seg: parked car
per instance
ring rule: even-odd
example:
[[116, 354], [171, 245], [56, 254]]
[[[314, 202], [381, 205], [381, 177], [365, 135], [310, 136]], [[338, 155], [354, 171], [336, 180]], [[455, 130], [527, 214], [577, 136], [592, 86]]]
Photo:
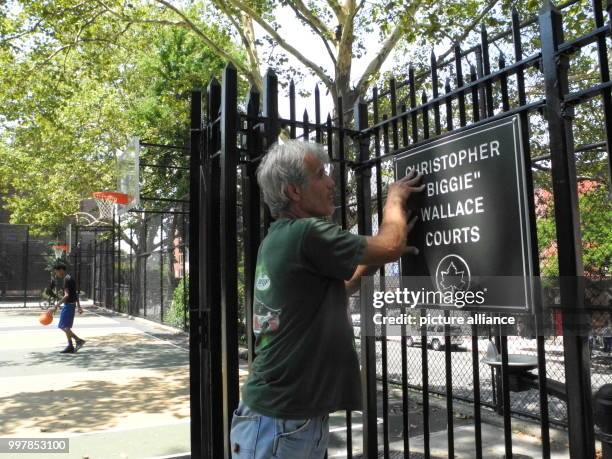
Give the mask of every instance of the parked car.
[[[427, 346], [436, 351], [439, 351], [443, 349], [445, 345], [444, 326], [440, 325], [427, 326]], [[451, 326], [451, 334], [450, 339], [451, 343], [451, 347], [457, 347], [463, 344], [464, 340], [462, 336], [457, 336], [453, 334], [454, 329]], [[417, 344], [422, 345], [422, 335], [416, 335], [414, 336], [406, 336], [406, 344], [411, 347]]]
[[[445, 341], [444, 330], [444, 326], [440, 325], [432, 325], [427, 327], [427, 346], [436, 351], [444, 349]], [[451, 327], [451, 347], [457, 347], [462, 345], [464, 341], [463, 336], [458, 336], [459, 329]], [[351, 320], [355, 337], [359, 339], [361, 330], [360, 327], [360, 314], [351, 314]], [[409, 347], [422, 344], [422, 335], [415, 335], [413, 336], [406, 336], [406, 343]], [[380, 324], [375, 327], [377, 332], [376, 335], [377, 339], [381, 338]]]

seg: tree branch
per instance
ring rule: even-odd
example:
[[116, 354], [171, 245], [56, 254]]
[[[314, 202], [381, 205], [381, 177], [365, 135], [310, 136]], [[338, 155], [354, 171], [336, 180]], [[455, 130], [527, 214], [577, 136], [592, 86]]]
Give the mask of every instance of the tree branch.
[[[194, 32], [220, 57], [230, 62], [242, 73], [249, 74], [248, 69], [237, 59], [220, 47], [212, 40], [194, 23], [180, 10], [166, 0], [154, 0], [172, 11], [182, 19], [182, 24]], [[133, 22], [139, 22], [142, 20], [133, 20]], [[180, 23], [174, 25], [180, 25]]]
[[330, 7], [334, 12], [340, 21], [343, 16], [343, 14], [342, 9], [340, 5], [337, 0], [327, 0], [327, 2]]
[[303, 17], [302, 19], [310, 25], [313, 30], [321, 36], [325, 37], [326, 40], [330, 40], [334, 44], [336, 41], [334, 32], [317, 16], [304, 4], [302, 0], [288, 0], [287, 3], [293, 10], [300, 13]]
[[463, 30], [462, 34], [454, 39], [452, 46], [443, 53], [437, 58], [438, 63], [442, 63], [447, 56], [452, 52], [456, 43], [462, 42], [481, 21], [484, 16], [496, 5], [499, 0], [490, 0], [488, 4], [485, 7], [468, 26], [468, 27]]
[[[356, 10], [355, 0], [347, 0], [342, 10], [344, 19], [340, 24], [341, 35], [338, 46], [338, 63], [336, 67], [336, 82], [339, 88], [341, 92], [350, 85], [350, 78], [353, 53], [352, 47], [354, 40], [354, 17]], [[345, 94], [339, 94], [340, 97]]]
[[249, 61], [250, 71], [247, 72], [249, 82], [261, 92], [263, 89], [263, 81], [261, 77], [261, 72], [260, 65], [255, 44], [255, 36], [251, 20], [245, 15], [240, 13], [241, 26], [235, 18], [235, 14], [229, 8], [224, 0], [212, 1], [225, 15], [232, 24], [239, 35], [247, 52], [247, 57]]
[[255, 34], [251, 18], [248, 15], [241, 13], [241, 20], [245, 31], [244, 34], [246, 38], [245, 46], [247, 47], [247, 52], [251, 68], [251, 73], [250, 77], [251, 83], [261, 94], [263, 91], [263, 82], [261, 68], [256, 45]]
[[391, 34], [384, 42], [379, 52], [368, 65], [359, 80], [356, 86], [356, 92], [361, 95], [367, 88], [370, 83], [370, 79], [379, 71], [382, 65], [403, 34], [403, 28], [405, 21], [414, 16], [414, 12], [416, 12], [421, 4], [421, 0], [413, 3], [400, 20]]
[[20, 38], [24, 36], [32, 33], [36, 31], [42, 22], [44, 20], [40, 19], [29, 29], [17, 34], [5, 38], [1, 40], [0, 41], [0, 45], [8, 44], [12, 41]]
[[[326, 86], [331, 87], [334, 83], [326, 73], [324, 69], [306, 57], [281, 37], [277, 31], [254, 10], [240, 0], [229, 0], [231, 4], [250, 16], [254, 20], [283, 48], [297, 59], [304, 65], [313, 71], [323, 82]], [[156, 0], [160, 2], [165, 0]]]
[[[330, 57], [335, 67], [337, 62], [336, 57], [333, 52], [329, 44], [328, 39], [323, 32], [318, 29], [312, 22], [308, 20], [308, 18], [303, 15], [299, 9], [294, 6], [290, 1], [289, 6], [293, 9], [297, 17], [303, 21], [310, 26], [313, 31], [320, 37], [323, 42]], [[336, 43], [335, 36], [332, 40], [332, 42]]]
[[355, 14], [356, 14], [362, 9], [366, 2], [366, 0], [361, 0], [361, 1], [357, 6], [356, 11], [355, 9]]

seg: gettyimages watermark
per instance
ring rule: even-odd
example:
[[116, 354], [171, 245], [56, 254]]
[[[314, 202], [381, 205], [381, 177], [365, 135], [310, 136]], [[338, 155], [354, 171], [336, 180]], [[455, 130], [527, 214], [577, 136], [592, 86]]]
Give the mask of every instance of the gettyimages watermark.
[[380, 308], [387, 304], [404, 304], [413, 308], [419, 305], [434, 304], [451, 307], [462, 308], [466, 306], [481, 305], [485, 304], [486, 289], [474, 291], [434, 291], [423, 288], [417, 291], [406, 288], [397, 288], [394, 290], [388, 291], [374, 291], [373, 296], [373, 308]]
[[[530, 278], [520, 277], [473, 277], [467, 278], [455, 275], [437, 279], [425, 276], [387, 277], [372, 276], [362, 279], [361, 296], [351, 298], [351, 318], [354, 327], [367, 336], [405, 336], [424, 335], [453, 336], [477, 334], [482, 337], [488, 334], [523, 337], [572, 335], [612, 337], [612, 278], [594, 279], [582, 277]], [[367, 317], [362, 321], [363, 310]]]

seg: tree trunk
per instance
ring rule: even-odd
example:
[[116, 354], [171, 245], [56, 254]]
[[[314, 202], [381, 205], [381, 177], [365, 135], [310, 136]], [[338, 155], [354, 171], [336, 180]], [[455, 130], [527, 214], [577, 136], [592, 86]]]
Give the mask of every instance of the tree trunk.
[[[354, 115], [352, 109], [359, 96], [356, 92], [350, 88], [348, 77], [338, 80], [331, 94], [339, 94], [342, 99], [342, 119], [344, 127], [353, 127]], [[335, 163], [334, 178], [336, 184], [335, 193], [335, 201], [339, 207], [341, 201], [340, 197], [341, 191], [340, 183], [341, 179], [339, 163]], [[352, 158], [351, 152], [354, 151], [354, 143], [350, 137], [346, 135], [344, 137], [344, 155], [345, 161]], [[355, 186], [355, 181], [348, 173], [348, 168], [346, 174], [347, 204], [354, 194]], [[347, 207], [346, 220], [346, 228], [349, 229], [356, 224], [356, 212]], [[340, 159], [340, 145], [338, 135], [334, 135], [333, 144], [333, 159]], [[339, 125], [340, 109], [338, 96], [334, 96], [334, 113], [335, 125]], [[338, 207], [332, 217], [333, 221], [338, 224], [342, 223], [341, 212], [341, 208]]]

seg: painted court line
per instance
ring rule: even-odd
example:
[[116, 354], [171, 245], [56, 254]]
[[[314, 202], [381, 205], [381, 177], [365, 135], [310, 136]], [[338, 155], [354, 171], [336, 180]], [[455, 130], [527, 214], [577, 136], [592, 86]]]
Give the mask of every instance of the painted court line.
[[95, 312], [96, 311], [91, 310], [87, 310], [87, 312], [106, 319], [111, 320], [114, 322], [118, 323], [122, 323], [120, 321], [108, 316], [105, 316]]
[[157, 456], [151, 457], [148, 459], [171, 459], [186, 458], [190, 458], [191, 456], [191, 450], [187, 452], [174, 454], [162, 456]]
[[141, 333], [148, 336], [156, 339], [170, 345], [175, 347], [183, 351], [188, 352], [188, 349], [180, 346], [168, 340], [163, 339], [151, 334], [147, 332], [141, 331]]
[[69, 438], [79, 437], [86, 436], [92, 436], [101, 434], [121, 432], [130, 431], [140, 430], [159, 427], [172, 426], [177, 425], [188, 424], [192, 421], [189, 419], [184, 419], [156, 424], [148, 425], [145, 427], [123, 427], [101, 430], [93, 432], [89, 432], [69, 433]]
[[[337, 427], [329, 429], [329, 432], [332, 433], [348, 430], [346, 426], [339, 426], [341, 427]], [[361, 424], [352, 424], [352, 430], [356, 429], [358, 430], [362, 428], [364, 426]], [[377, 418], [377, 424], [381, 424], [383, 423], [383, 419], [381, 418]]]
[[[126, 334], [143, 334], [142, 331], [132, 326], [117, 326], [109, 327], [97, 326], [92, 327], [82, 327], [81, 330], [94, 331], [119, 332]], [[54, 328], [46, 328], [38, 330], [37, 329], [19, 330], [10, 330], [8, 329], [4, 330], [0, 330], [0, 335], [13, 335], [17, 333], [21, 335], [24, 334], [49, 334], [61, 332], [56, 327]], [[77, 326], [74, 330], [79, 330]]]

